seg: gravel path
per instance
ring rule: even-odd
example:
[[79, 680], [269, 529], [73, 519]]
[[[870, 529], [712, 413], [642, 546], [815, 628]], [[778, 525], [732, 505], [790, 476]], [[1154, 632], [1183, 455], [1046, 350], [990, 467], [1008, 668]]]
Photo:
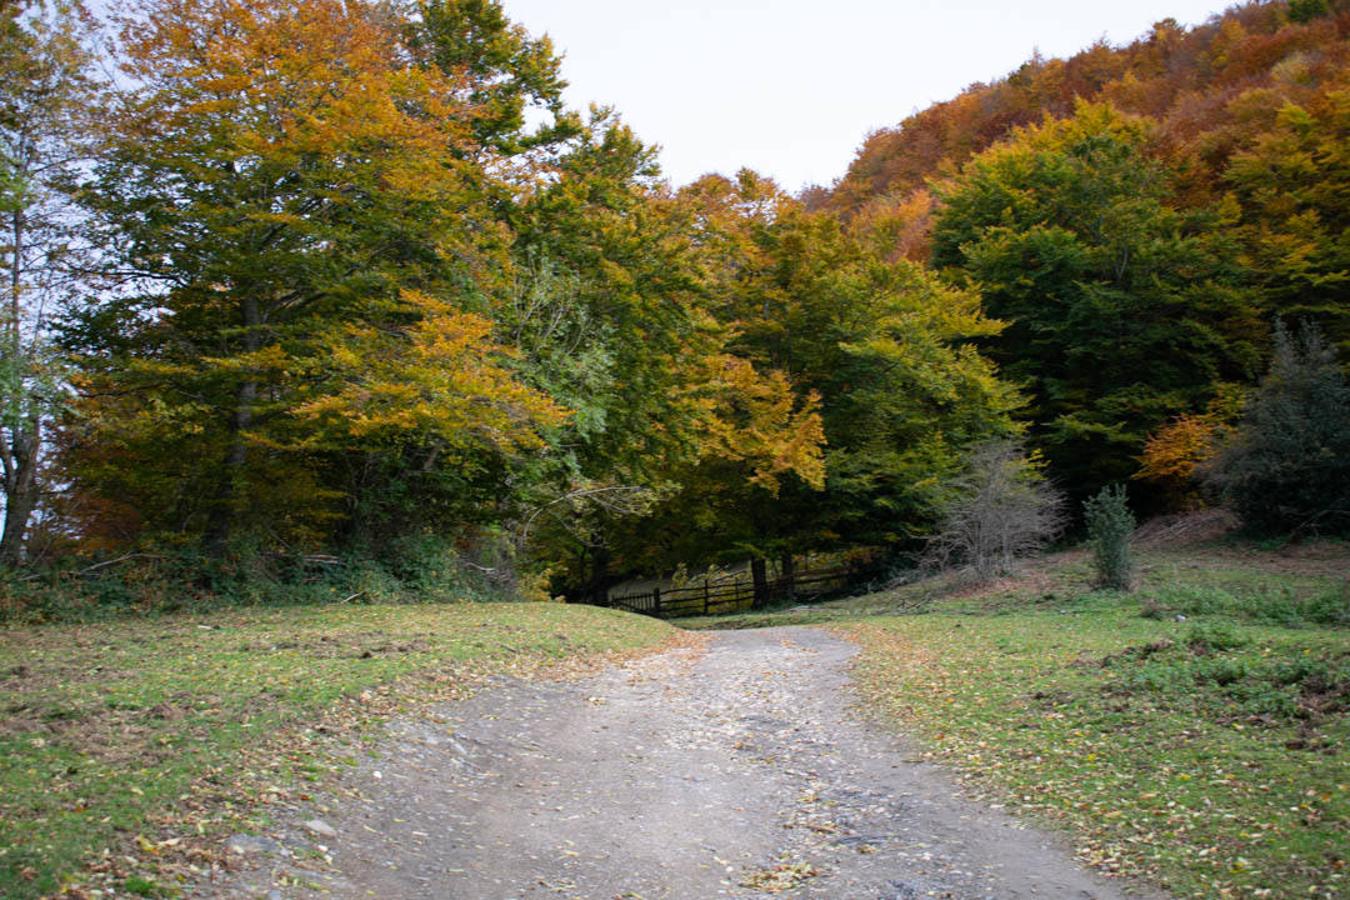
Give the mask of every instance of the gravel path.
[[847, 667], [855, 647], [818, 629], [788, 628], [716, 634], [705, 651], [679, 650], [655, 655], [582, 681], [564, 684], [504, 682], [430, 718], [392, 723], [387, 746], [351, 774], [348, 793], [307, 830], [299, 823], [279, 842], [240, 846], [252, 861], [235, 884], [214, 893], [289, 895], [317, 885], [336, 896], [394, 898], [691, 898], [756, 896], [785, 888], [791, 896], [846, 898], [984, 897], [1119, 897], [1123, 890], [1078, 867], [1059, 841], [1000, 812], [963, 802], [942, 770], [910, 760], [901, 740], [851, 715]]

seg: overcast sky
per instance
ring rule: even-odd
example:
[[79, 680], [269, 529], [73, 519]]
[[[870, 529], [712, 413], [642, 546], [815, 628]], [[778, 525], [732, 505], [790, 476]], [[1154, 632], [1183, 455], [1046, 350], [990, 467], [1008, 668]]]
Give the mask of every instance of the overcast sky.
[[1066, 56], [1103, 36], [1112, 43], [1126, 43], [1164, 17], [1195, 25], [1228, 5], [1219, 0], [824, 0], [503, 0], [510, 16], [536, 34], [547, 32], [564, 54], [570, 104], [583, 108], [591, 102], [614, 105], [645, 141], [661, 144], [664, 170], [678, 184], [709, 171], [731, 172], [745, 165], [775, 177], [789, 191], [810, 183], [827, 184], [842, 174], [868, 131], [896, 123], [911, 112], [955, 95], [966, 85], [1006, 75], [1038, 48], [1046, 56]]

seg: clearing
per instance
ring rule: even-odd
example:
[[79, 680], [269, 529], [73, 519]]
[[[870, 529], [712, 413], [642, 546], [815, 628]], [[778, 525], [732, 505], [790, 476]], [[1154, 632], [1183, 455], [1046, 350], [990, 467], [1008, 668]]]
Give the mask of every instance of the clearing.
[[687, 628], [815, 623], [858, 642], [863, 649], [852, 675], [868, 706], [922, 746], [922, 757], [956, 771], [969, 798], [1008, 809], [1070, 835], [1080, 859], [1105, 872], [1140, 878], [1183, 896], [1345, 896], [1350, 855], [1350, 568], [1350, 545], [1332, 540], [1264, 547], [1225, 536], [1222, 522], [1206, 530], [1203, 516], [1144, 531], [1136, 547], [1141, 583], [1133, 595], [1092, 591], [1089, 561], [1082, 552], [1059, 554], [1030, 567], [1024, 576], [973, 590], [938, 578], [877, 594], [802, 609], [680, 622]]
[[528, 604], [254, 610], [0, 631], [0, 896], [22, 897], [104, 890], [153, 896], [302, 896], [318, 890], [349, 897], [690, 897], [774, 894], [841, 897], [1116, 896], [1160, 890], [1181, 896], [1344, 896], [1350, 844], [1350, 546], [1330, 541], [1270, 548], [1162, 528], [1139, 543], [1142, 583], [1134, 595], [1094, 592], [1082, 553], [1050, 556], [1018, 578], [972, 590], [941, 578], [823, 606], [679, 623], [694, 631], [608, 610]]

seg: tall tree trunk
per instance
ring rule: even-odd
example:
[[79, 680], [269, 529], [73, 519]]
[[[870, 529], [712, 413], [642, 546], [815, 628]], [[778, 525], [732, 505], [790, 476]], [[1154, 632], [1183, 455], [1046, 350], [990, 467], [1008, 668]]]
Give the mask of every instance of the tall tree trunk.
[[588, 590], [591, 604], [608, 607], [609, 567], [610, 556], [608, 548], [603, 542], [591, 545], [592, 569], [590, 583]]
[[[38, 500], [37, 466], [41, 442], [41, 419], [35, 414], [20, 416], [19, 411], [26, 408], [31, 411], [30, 396], [1, 398], [16, 405], [9, 413], [23, 419], [12, 426], [3, 450], [3, 468], [5, 509], [3, 532], [0, 536], [0, 566], [13, 567], [22, 563], [25, 533]], [[20, 365], [24, 365], [24, 356], [21, 300], [23, 287], [25, 216], [20, 208], [10, 215], [11, 264], [8, 302], [0, 340], [0, 351], [15, 354]], [[27, 374], [21, 374], [16, 382], [22, 396], [30, 387]]]
[[4, 460], [5, 508], [3, 532], [0, 536], [0, 567], [16, 567], [23, 562], [24, 537], [39, 496], [39, 483], [37, 477], [37, 467], [41, 441], [41, 423], [31, 418], [25, 425], [17, 427], [12, 433], [10, 445], [6, 447]]
[[757, 557], [751, 560], [751, 567], [753, 587], [753, 609], [761, 609], [769, 603], [769, 592], [766, 560]]
[[[248, 462], [246, 431], [252, 426], [259, 389], [258, 382], [252, 378], [247, 378], [237, 386], [235, 408], [230, 420], [230, 445], [225, 457], [217, 494], [211, 510], [203, 542], [204, 548], [211, 556], [221, 557], [226, 553], [234, 528], [237, 486], [242, 480]], [[246, 296], [241, 305], [241, 312], [245, 328], [243, 351], [249, 355], [261, 348], [261, 322], [259, 308], [256, 298]]]

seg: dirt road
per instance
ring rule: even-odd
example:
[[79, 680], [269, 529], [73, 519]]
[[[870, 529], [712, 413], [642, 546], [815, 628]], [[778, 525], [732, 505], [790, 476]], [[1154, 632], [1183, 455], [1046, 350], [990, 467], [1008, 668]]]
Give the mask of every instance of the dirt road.
[[415, 898], [693, 898], [754, 896], [783, 889], [791, 896], [850, 898], [976, 897], [1117, 897], [1122, 889], [1080, 869], [1058, 840], [992, 810], [963, 802], [942, 770], [911, 760], [900, 740], [852, 714], [847, 668], [854, 646], [819, 630], [793, 628], [716, 634], [704, 652], [676, 651], [656, 655], [583, 681], [565, 684], [504, 682], [431, 718], [394, 723], [379, 756], [362, 762], [350, 777], [350, 793], [308, 826], [298, 823], [257, 855], [228, 893], [288, 895], [315, 886], [344, 897]]

